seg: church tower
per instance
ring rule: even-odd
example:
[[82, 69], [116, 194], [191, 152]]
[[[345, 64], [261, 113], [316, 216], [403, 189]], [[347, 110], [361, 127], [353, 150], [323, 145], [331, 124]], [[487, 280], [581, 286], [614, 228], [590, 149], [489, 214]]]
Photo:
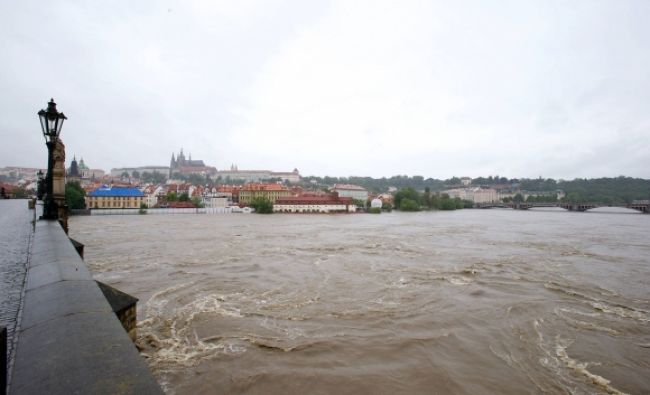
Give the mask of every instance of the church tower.
[[171, 162], [170, 160], [169, 178], [173, 177], [172, 176], [173, 170], [175, 169], [176, 165], [176, 161], [174, 153], [172, 153]]
[[81, 176], [79, 172], [79, 169], [78, 164], [76, 160], [76, 156], [73, 156], [73, 161], [72, 159], [71, 165], [68, 172], [68, 177], [71, 178], [80, 178]]

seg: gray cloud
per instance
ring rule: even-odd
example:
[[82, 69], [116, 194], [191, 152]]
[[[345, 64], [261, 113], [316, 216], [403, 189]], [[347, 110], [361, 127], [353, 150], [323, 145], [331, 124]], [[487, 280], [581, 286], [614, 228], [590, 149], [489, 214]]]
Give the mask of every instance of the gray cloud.
[[83, 156], [89, 165], [104, 168], [167, 163], [171, 152], [180, 148], [220, 168], [236, 163], [242, 168], [300, 169], [304, 174], [369, 175], [418, 174], [433, 177], [498, 174], [513, 177], [550, 177], [565, 178], [628, 175], [648, 178], [650, 133], [650, 28], [644, 19], [650, 14], [650, 3], [644, 1], [500, 2], [496, 5], [482, 2], [317, 2], [281, 1], [205, 2], [197, 1], [80, 3], [21, 1], [0, 4], [0, 42], [4, 55], [0, 67], [0, 113], [1, 165], [43, 166], [47, 157], [35, 113], [53, 96], [69, 118], [62, 135], [70, 155]]

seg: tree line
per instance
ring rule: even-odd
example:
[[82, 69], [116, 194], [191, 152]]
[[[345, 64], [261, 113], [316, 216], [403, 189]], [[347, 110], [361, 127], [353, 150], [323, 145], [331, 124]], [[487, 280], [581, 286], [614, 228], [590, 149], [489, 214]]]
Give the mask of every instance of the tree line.
[[396, 209], [403, 211], [419, 211], [424, 209], [429, 210], [453, 210], [473, 207], [473, 202], [459, 199], [458, 197], [452, 198], [446, 193], [432, 193], [429, 187], [425, 187], [423, 194], [411, 187], [407, 187], [398, 191], [394, 197], [394, 205]]

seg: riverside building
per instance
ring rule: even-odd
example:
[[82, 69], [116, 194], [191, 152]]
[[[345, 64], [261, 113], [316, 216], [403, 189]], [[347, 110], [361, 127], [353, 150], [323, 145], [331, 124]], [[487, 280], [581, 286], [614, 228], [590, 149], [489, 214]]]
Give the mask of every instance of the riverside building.
[[340, 197], [349, 197], [353, 199], [366, 201], [368, 198], [368, 191], [360, 186], [348, 184], [335, 184], [333, 188], [332, 187], [332, 192], [336, 192]]
[[270, 184], [252, 183], [243, 186], [239, 192], [239, 204], [249, 205], [255, 198], [266, 198], [274, 203], [280, 198], [291, 196], [291, 191], [282, 185], [280, 184]]
[[336, 194], [330, 195], [317, 195], [311, 196], [307, 195], [292, 197], [286, 197], [278, 199], [273, 206], [273, 212], [296, 213], [343, 213], [356, 212], [357, 208], [351, 197], [340, 197]]
[[145, 194], [136, 188], [130, 187], [115, 187], [103, 186], [89, 193], [86, 197], [86, 207], [91, 209], [96, 208], [139, 208], [142, 203], [146, 203], [146, 198]]

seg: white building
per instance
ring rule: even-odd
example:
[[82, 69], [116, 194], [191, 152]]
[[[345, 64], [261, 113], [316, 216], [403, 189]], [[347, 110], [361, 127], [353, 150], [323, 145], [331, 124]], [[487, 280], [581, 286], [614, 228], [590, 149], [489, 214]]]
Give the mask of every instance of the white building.
[[346, 184], [335, 184], [333, 188], [332, 187], [332, 192], [337, 192], [339, 197], [348, 197], [353, 199], [367, 201], [368, 197], [368, 191], [362, 187], [356, 185]]
[[499, 201], [499, 198], [495, 189], [489, 188], [480, 188], [457, 188], [444, 191], [442, 192], [448, 194], [452, 199], [457, 197], [462, 200], [466, 200], [471, 201], [475, 203], [490, 203]]
[[493, 203], [499, 201], [497, 191], [491, 188], [475, 188], [473, 191], [473, 197], [472, 201], [475, 203]]
[[353, 202], [352, 198], [343, 198], [330, 195], [324, 196], [308, 196], [286, 197], [279, 198], [275, 203], [273, 207], [273, 212], [296, 213], [343, 213], [356, 212], [357, 207]]
[[279, 179], [286, 182], [295, 183], [300, 182], [300, 175], [298, 169], [295, 169], [291, 172], [275, 172], [268, 170], [239, 170], [236, 165], [232, 165], [230, 170], [218, 170], [215, 175], [215, 177], [221, 177], [223, 181], [227, 179], [234, 180], [242, 180], [248, 183], [272, 179]]
[[145, 202], [149, 208], [151, 208], [157, 205], [159, 200], [159, 196], [164, 193], [164, 187], [157, 185], [149, 185], [142, 189], [142, 191], [145, 195]]

